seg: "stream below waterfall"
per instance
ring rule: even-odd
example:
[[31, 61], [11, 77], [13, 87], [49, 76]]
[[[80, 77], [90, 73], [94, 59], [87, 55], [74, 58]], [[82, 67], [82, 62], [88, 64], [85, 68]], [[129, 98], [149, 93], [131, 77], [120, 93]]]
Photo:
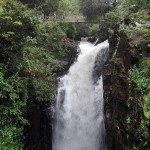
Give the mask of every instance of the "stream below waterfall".
[[107, 59], [109, 51], [109, 45], [108, 41], [106, 41], [97, 45], [92, 44], [85, 41], [82, 41], [79, 45], [80, 52], [77, 59], [74, 63], [70, 68], [67, 75], [61, 76], [58, 91], [56, 109], [56, 121], [54, 126], [53, 141], [53, 150], [106, 150], [105, 143], [105, 130], [103, 108], [103, 83], [101, 73], [102, 68], [104, 64]]

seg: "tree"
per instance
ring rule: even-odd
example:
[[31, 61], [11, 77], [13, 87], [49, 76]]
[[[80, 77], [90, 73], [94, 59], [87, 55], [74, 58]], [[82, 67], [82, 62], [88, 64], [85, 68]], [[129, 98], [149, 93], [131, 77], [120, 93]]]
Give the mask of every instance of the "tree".
[[60, 12], [65, 11], [70, 11], [74, 8], [73, 7], [70, 0], [59, 0], [59, 10]]
[[91, 20], [95, 19], [99, 16], [101, 16], [105, 14], [107, 11], [108, 13], [108, 11], [110, 7], [109, 3], [105, 3], [107, 2], [104, 0], [79, 0], [80, 11], [87, 17], [87, 20]]
[[[26, 119], [27, 101], [32, 98], [40, 101], [44, 101], [49, 100], [53, 95], [54, 89], [57, 84], [57, 80], [54, 74], [54, 70], [58, 68], [58, 63], [55, 59], [50, 49], [46, 49], [42, 43], [46, 43], [45, 41], [49, 42], [47, 37], [47, 33], [44, 32], [44, 40], [43, 37], [43, 31], [42, 29], [47, 27], [41, 28], [38, 18], [32, 14], [32, 12], [28, 10], [26, 6], [22, 5], [22, 3], [15, 0], [6, 0], [1, 3], [0, 12], [0, 71], [0, 130], [0, 149], [21, 150], [23, 149], [23, 141], [24, 137], [23, 134], [24, 126], [29, 123]], [[56, 33], [56, 41], [55, 41], [58, 45], [57, 40], [58, 32], [50, 33], [52, 39]], [[53, 24], [49, 29], [53, 30]]]
[[0, 116], [1, 120], [0, 125], [0, 149], [23, 149], [23, 133], [24, 125], [28, 122], [25, 118], [26, 107], [27, 95], [27, 78], [24, 78], [21, 74], [23, 67], [22, 62], [24, 58], [24, 54], [26, 50], [24, 49], [27, 36], [34, 37], [36, 36], [37, 27], [37, 23], [25, 6], [18, 2], [14, 0], [11, 1], [7, 0], [2, 3], [0, 10], [1, 10], [0, 17], [0, 42], [1, 40], [0, 47], [0, 103]]
[[49, 15], [50, 12], [57, 11], [58, 7], [59, 0], [19, 0], [23, 3], [28, 4], [28, 7], [31, 8], [36, 8], [41, 10], [45, 13], [43, 14]]

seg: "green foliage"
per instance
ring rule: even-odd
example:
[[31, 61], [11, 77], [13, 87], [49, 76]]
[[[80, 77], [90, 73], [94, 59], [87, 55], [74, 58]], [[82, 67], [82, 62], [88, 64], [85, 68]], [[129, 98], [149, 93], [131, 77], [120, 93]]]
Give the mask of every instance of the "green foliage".
[[117, 40], [117, 45], [116, 45], [114, 53], [112, 55], [111, 61], [115, 63], [117, 57], [117, 53], [120, 42], [120, 36]]
[[[149, 58], [143, 58], [139, 64], [139, 67], [134, 66], [134, 67], [129, 70], [129, 80], [130, 98], [130, 108], [134, 106], [135, 112], [130, 114], [130, 118], [131, 117], [135, 119], [130, 123], [129, 130], [134, 126], [136, 120], [138, 120], [138, 124], [136, 121], [136, 126], [135, 130], [137, 131], [137, 138], [140, 142], [133, 147], [136, 147], [132, 149], [138, 148], [137, 149], [143, 148], [147, 149], [148, 148], [150, 143], [149, 138], [149, 131], [148, 127], [150, 122], [150, 92], [149, 94], [150, 88], [150, 81], [149, 74], [150, 62]], [[134, 104], [133, 98], [134, 96], [136, 100], [136, 104]], [[136, 115], [139, 114], [139, 116]], [[132, 98], [132, 102], [131, 100]]]
[[[56, 89], [58, 80], [57, 82], [56, 72], [61, 69], [60, 65], [57, 59], [68, 57], [70, 54], [71, 50], [64, 41], [67, 41], [67, 37], [68, 35], [72, 37], [76, 36], [76, 29], [74, 24], [64, 23], [55, 23], [51, 22], [45, 23], [40, 23], [37, 18], [32, 11], [28, 11], [26, 6], [16, 0], [11, 1], [8, 0], [4, 1], [0, 1], [0, 42], [1, 40], [0, 47], [0, 111], [0, 150], [22, 150], [24, 145], [23, 144], [24, 137], [23, 134], [24, 126], [29, 123], [26, 119], [27, 101], [30, 99], [34, 99], [40, 102], [52, 100], [55, 98]], [[36, 1], [38, 6], [43, 1]], [[49, 9], [53, 10], [53, 6]], [[28, 2], [25, 0], [22, 2]], [[31, 5], [33, 1], [30, 1]]]
[[68, 12], [72, 10], [73, 7], [70, 0], [59, 0], [59, 6], [58, 10], [61, 12], [64, 11], [68, 11]]
[[49, 23], [41, 25], [40, 28], [40, 36], [37, 38], [38, 46], [49, 51], [49, 53], [53, 54], [55, 57], [59, 57], [60, 56], [61, 58], [61, 51], [63, 51], [63, 40], [62, 42], [64, 35], [65, 37], [65, 33], [64, 33], [59, 25], [60, 24], [50, 22]]
[[56, 11], [60, 13], [63, 13], [61, 12], [66, 11], [68, 13], [77, 13], [79, 9], [78, 6], [78, 2], [69, 0], [19, 0], [22, 2], [26, 4], [28, 4], [29, 9], [30, 8], [33, 8], [38, 10], [43, 13], [45, 14], [43, 15], [49, 16], [47, 15], [54, 13], [52, 12]]
[[43, 47], [53, 53], [54, 55], [58, 53], [62, 50], [62, 40], [65, 34], [64, 33], [61, 29], [59, 25], [60, 24], [50, 22], [48, 23], [44, 25], [44, 24], [40, 26], [40, 33], [41, 33], [37, 40], [38, 40], [38, 43], [40, 47]]
[[67, 34], [68, 37], [73, 38], [77, 35], [77, 32], [76, 27], [74, 23], [68, 23], [70, 22], [66, 23], [65, 22], [63, 23], [59, 23], [59, 25], [62, 31], [66, 33], [64, 34]]
[[24, 61], [22, 62], [23, 66], [23, 70], [22, 72], [29, 81], [28, 86], [28, 93], [29, 97], [33, 97], [40, 101], [46, 101], [54, 98], [53, 93], [54, 95], [54, 90], [55, 90], [57, 85], [57, 81], [53, 71], [58, 69], [59, 64], [58, 63], [53, 57], [49, 50], [45, 49], [41, 47], [39, 48], [34, 45], [30, 44], [33, 43], [28, 41], [25, 48], [26, 49], [26, 53], [24, 53]]
[[150, 90], [149, 83], [150, 83], [150, 79], [148, 78], [147, 77], [148, 73], [144, 71], [142, 71], [138, 68], [134, 66], [129, 72], [129, 79], [133, 78], [132, 79], [132, 80], [136, 86], [137, 90], [138, 90], [143, 94], [149, 90]]
[[133, 146], [133, 150], [139, 150], [139, 148], [134, 145]]
[[23, 149], [23, 134], [24, 126], [29, 122], [26, 120], [27, 100], [32, 98], [40, 101], [44, 101], [49, 100], [54, 98], [54, 91], [57, 85], [57, 81], [56, 76], [54, 72], [59, 69], [59, 64], [55, 57], [55, 53], [57, 53], [58, 49], [62, 49], [62, 37], [64, 36], [64, 32], [62, 30], [58, 25], [50, 24], [40, 24], [37, 18], [23, 5], [15, 0], [11, 1], [7, 0], [4, 2], [0, 2], [2, 4], [0, 8], [0, 38], [1, 42], [0, 47], [0, 107], [0, 150], [7, 149], [14, 150]]
[[[110, 11], [103, 16], [98, 18], [97, 20], [98, 20], [100, 25], [99, 28], [99, 36], [102, 41], [108, 38], [109, 36], [110, 35], [119, 28], [119, 32], [123, 32], [126, 33], [127, 37], [131, 38], [130, 37], [130, 33], [134, 30], [149, 29], [150, 25], [149, 11], [148, 10], [150, 6], [150, 3], [146, 0], [142, 1], [142, 0], [135, 1], [137, 0], [121, 0], [123, 1], [119, 1], [117, 5], [114, 7], [110, 9]], [[128, 25], [127, 26], [124, 22], [124, 19], [126, 19], [130, 20], [130, 24]]]
[[59, 4], [59, 0], [55, 1], [57, 0], [44, 0], [43, 3], [43, 5], [39, 5], [40, 8], [41, 6], [42, 11], [43, 9], [44, 14], [48, 16], [49, 14], [53, 12], [58, 10]]
[[68, 47], [67, 42], [69, 42], [67, 38], [67, 36], [73, 38], [74, 38], [77, 32], [76, 29], [75, 24], [69, 23], [57, 23], [49, 22], [49, 23], [41, 25], [40, 28], [40, 33], [41, 33], [37, 40], [38, 40], [38, 45], [43, 48], [48, 50], [55, 58], [59, 59], [67, 57], [70, 55], [71, 51], [70, 47]]
[[90, 25], [90, 29], [92, 33], [93, 36], [97, 37], [98, 36], [99, 24], [97, 23], [98, 24], [95, 23], [94, 25], [94, 23]]
[[137, 90], [139, 90], [142, 94], [147, 93], [148, 93], [150, 89], [150, 84], [149, 86], [150, 81], [149, 74], [150, 62], [149, 58], [143, 58], [140, 63], [139, 66], [139, 67], [138, 69], [135, 65], [131, 70], [130, 68], [129, 75], [129, 79], [133, 79], [132, 80], [136, 85]]
[[21, 1], [23, 3], [28, 4], [28, 7], [32, 8], [36, 8], [35, 7], [43, 4], [46, 0], [18, 0]]
[[[0, 38], [1, 42], [0, 49], [0, 53], [3, 54], [1, 61], [8, 64], [10, 68], [11, 66], [12, 68], [11, 64], [14, 63], [18, 63], [21, 58], [23, 54], [22, 44], [27, 36], [29, 35], [31, 36], [35, 36], [36, 32], [32, 32], [32, 31], [36, 31], [37, 26], [35, 24], [36, 21], [34, 17], [27, 11], [25, 6], [24, 6], [20, 3], [15, 2], [17, 1], [6, 1], [4, 5], [3, 6], [3, 11], [0, 15], [0, 26], [1, 24], [0, 33]], [[15, 64], [12, 69], [11, 67], [12, 71], [13, 71], [15, 67]], [[21, 57], [16, 57], [19, 56]], [[17, 58], [18, 60], [15, 59]], [[19, 33], [18, 31], [19, 29]]]
[[79, 0], [79, 6], [80, 10], [83, 14], [84, 15], [87, 17], [87, 20], [92, 21], [96, 20], [99, 16], [102, 16], [110, 10], [111, 7], [108, 3], [107, 4], [105, 0]]
[[144, 99], [143, 109], [144, 115], [147, 119], [150, 119], [150, 93], [146, 94], [148, 95], [144, 95], [143, 99]]
[[1, 62], [0, 71], [0, 120], [1, 118], [0, 127], [0, 148], [3, 149], [11, 149], [9, 150], [23, 149], [23, 136], [22, 134], [24, 126], [29, 122], [25, 118], [26, 109], [27, 93], [27, 80], [18, 75], [21, 68], [21, 61], [23, 57], [24, 50], [23, 47], [23, 43], [27, 35], [35, 36], [35, 33], [30, 32], [36, 29], [36, 27], [33, 22], [34, 18], [30, 18], [31, 15], [22, 4], [15, 1], [5, 1], [1, 7], [3, 11], [1, 11], [0, 16], [0, 38], [1, 42], [0, 47], [0, 53], [3, 55], [0, 55], [0, 64]]
[[121, 14], [118, 9], [115, 9], [107, 13], [103, 16], [99, 18], [98, 17], [99, 25], [99, 37], [101, 41], [102, 41], [106, 40], [109, 36], [110, 35], [116, 30], [118, 29], [118, 25], [121, 20]]
[[23, 135], [22, 134], [23, 130], [23, 126], [27, 124], [28, 122], [24, 117], [26, 110], [26, 103], [27, 97], [25, 89], [26, 87], [26, 81], [21, 80], [18, 76], [13, 76], [7, 79], [4, 78], [4, 74], [2, 69], [1, 67], [0, 74], [0, 101], [1, 99], [0, 106], [0, 120], [1, 118], [0, 127], [0, 148], [3, 149], [9, 149], [14, 150], [19, 149], [23, 149], [22, 139]]
[[144, 23], [145, 21], [149, 21], [150, 17], [147, 10], [138, 10], [138, 11], [129, 15], [129, 17], [130, 17], [135, 21], [139, 21], [137, 22]]
[[120, 1], [120, 8], [127, 13], [132, 13], [138, 11], [140, 9], [148, 9], [150, 5], [149, 0], [124, 0]]
[[131, 118], [129, 116], [126, 120], [128, 125], [131, 123]]

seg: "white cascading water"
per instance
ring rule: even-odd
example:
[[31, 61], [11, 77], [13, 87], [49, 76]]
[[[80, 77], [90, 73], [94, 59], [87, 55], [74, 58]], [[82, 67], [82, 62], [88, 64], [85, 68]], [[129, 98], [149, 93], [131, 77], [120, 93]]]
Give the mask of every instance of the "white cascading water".
[[[70, 67], [68, 74], [60, 78], [60, 82], [58, 90], [57, 102], [56, 111], [56, 121], [54, 134], [53, 141], [53, 150], [105, 150], [105, 129], [104, 125], [103, 104], [103, 89], [102, 76], [94, 83], [93, 76], [93, 72], [95, 65], [96, 59], [99, 54], [101, 55], [101, 58], [106, 57], [104, 51], [107, 50], [106, 55], [108, 54], [108, 49], [109, 45], [108, 40], [102, 43], [95, 46], [87, 42], [81, 42], [79, 46], [81, 51], [76, 62]], [[99, 60], [100, 64], [104, 64], [104, 60]], [[101, 67], [103, 66], [98, 66]]]

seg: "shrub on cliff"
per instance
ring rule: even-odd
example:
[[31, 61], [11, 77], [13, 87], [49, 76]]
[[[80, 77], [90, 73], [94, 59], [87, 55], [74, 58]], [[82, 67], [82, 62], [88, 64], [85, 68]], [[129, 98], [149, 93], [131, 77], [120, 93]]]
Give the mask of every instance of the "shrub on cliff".
[[[59, 54], [60, 57], [66, 55], [66, 50], [64, 47], [63, 39], [65, 35], [64, 31], [58, 24], [52, 23], [45, 24], [41, 24], [38, 20], [32, 13], [32, 11], [28, 11], [26, 7], [19, 2], [15, 0], [11, 1], [8, 0], [4, 1], [0, 1], [0, 42], [1, 40], [0, 47], [0, 116], [1, 120], [0, 125], [0, 149], [8, 149], [12, 150], [23, 149], [23, 141], [24, 137], [23, 134], [24, 126], [29, 123], [26, 119], [27, 104], [27, 100], [31, 99], [35, 99], [41, 102], [49, 100], [54, 98], [54, 92], [56, 88], [57, 84], [57, 80], [55, 72], [59, 69], [59, 64], [56, 58]], [[66, 30], [70, 29], [68, 25]]]
[[[118, 28], [122, 33], [122, 31], [126, 33], [126, 32], [136, 30], [139, 26], [139, 28], [143, 27], [144, 28], [149, 28], [150, 24], [149, 19], [149, 10], [150, 4], [148, 0], [121, 0], [123, 1], [119, 1], [115, 7], [111, 8], [112, 9], [105, 14], [105, 15], [98, 18], [99, 26], [99, 37], [101, 40], [102, 41], [107, 39], [113, 32], [118, 31]], [[120, 26], [120, 30], [119, 28]]]
[[23, 149], [23, 126], [29, 122], [25, 118], [26, 107], [27, 93], [27, 80], [20, 75], [22, 67], [22, 62], [25, 51], [24, 47], [24, 43], [28, 35], [32, 37], [36, 36], [36, 20], [32, 16], [26, 9], [22, 4], [15, 1], [10, 1], [1, 1], [0, 16], [0, 42], [1, 40], [0, 49], [0, 92], [0, 119], [1, 117], [0, 126], [0, 148], [3, 149], [11, 149], [9, 150]]
[[[149, 75], [150, 62], [149, 58], [143, 58], [140, 62], [138, 67], [135, 66], [129, 70], [129, 90], [130, 94], [129, 96], [128, 105], [129, 109], [134, 108], [134, 111], [130, 111], [128, 118], [135, 118], [128, 123], [127, 124], [127, 130], [128, 128], [129, 132], [132, 132], [134, 126], [134, 130], [136, 131], [134, 138], [134, 147], [138, 149], [143, 149], [147, 150], [148, 149], [150, 145], [149, 134], [150, 112], [150, 92], [149, 94], [150, 88], [150, 80]], [[133, 138], [133, 135], [129, 135], [129, 139], [132, 138]], [[135, 141], [140, 141], [138, 142]]]

